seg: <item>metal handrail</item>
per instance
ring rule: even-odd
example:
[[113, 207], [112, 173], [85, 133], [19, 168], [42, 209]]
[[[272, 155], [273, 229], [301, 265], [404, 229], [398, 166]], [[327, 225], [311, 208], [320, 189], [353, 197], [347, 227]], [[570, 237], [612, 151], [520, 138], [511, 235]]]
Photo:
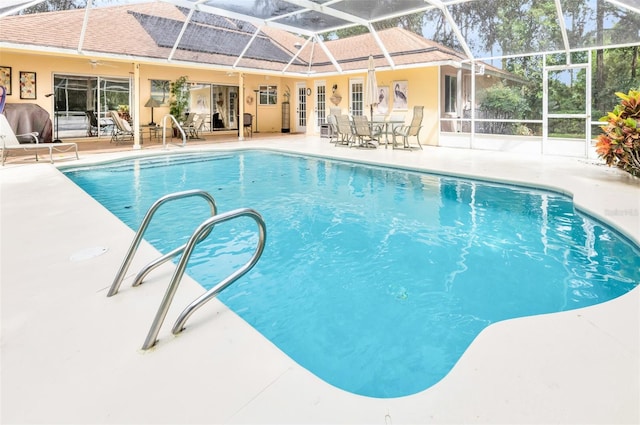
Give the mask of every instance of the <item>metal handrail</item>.
[[[152, 271], [161, 265], [182, 253], [186, 247], [186, 243], [181, 246], [154, 260], [143, 267], [133, 280], [132, 287], [136, 287], [142, 284], [145, 277]], [[209, 233], [203, 235], [203, 239], [207, 237]], [[212, 212], [212, 216], [214, 216], [216, 212]]]
[[[140, 226], [134, 237], [121, 266], [117, 273], [108, 293], [107, 298], [116, 294], [132, 261], [133, 257], [154, 214], [160, 206], [169, 201], [180, 199], [192, 196], [198, 196], [203, 198], [209, 203], [211, 210], [211, 215], [216, 217], [217, 209], [214, 198], [206, 191], [195, 189], [169, 194], [160, 198], [150, 207], [142, 221]], [[160, 258], [167, 257], [167, 255]]]
[[167, 130], [166, 122], [167, 118], [169, 118], [176, 124], [176, 128], [181, 132], [182, 136], [182, 147], [186, 146], [186, 141], [187, 139], [186, 134], [182, 128], [180, 124], [174, 116], [170, 114], [168, 114], [163, 117], [162, 123], [163, 133], [162, 139], [163, 137], [163, 149], [167, 149], [166, 138], [166, 128]]
[[257, 248], [250, 260], [244, 265], [218, 284], [196, 299], [181, 313], [172, 330], [173, 334], [179, 333], [183, 328], [185, 323], [191, 315], [196, 310], [246, 273], [256, 264], [263, 252], [266, 238], [266, 227], [263, 219], [259, 213], [252, 209], [246, 208], [242, 208], [217, 215], [206, 220], [196, 229], [187, 243], [182, 256], [178, 264], [143, 345], [142, 349], [147, 350], [155, 345], [158, 334], [180, 282], [192, 253], [197, 243], [203, 240], [214, 225], [225, 221], [244, 216], [248, 216], [254, 219], [258, 225], [259, 231], [259, 239]]
[[156, 268], [180, 254], [181, 254], [186, 246], [185, 244], [156, 259], [144, 266], [134, 279], [132, 286], [135, 287], [139, 286], [147, 275]]

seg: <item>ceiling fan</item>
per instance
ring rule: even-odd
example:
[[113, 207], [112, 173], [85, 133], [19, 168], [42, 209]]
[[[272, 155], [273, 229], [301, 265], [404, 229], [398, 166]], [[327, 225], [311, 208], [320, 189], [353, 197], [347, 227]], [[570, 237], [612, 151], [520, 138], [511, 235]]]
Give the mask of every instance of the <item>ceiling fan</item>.
[[114, 67], [118, 67], [116, 66], [111, 64], [105, 63], [96, 59], [90, 59], [89, 62], [90, 66], [94, 69], [98, 66]]

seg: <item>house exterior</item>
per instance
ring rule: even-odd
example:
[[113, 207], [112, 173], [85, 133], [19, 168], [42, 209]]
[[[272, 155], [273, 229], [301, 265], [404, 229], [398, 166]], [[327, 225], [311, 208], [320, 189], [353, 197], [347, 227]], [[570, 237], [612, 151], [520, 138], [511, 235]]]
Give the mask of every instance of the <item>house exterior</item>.
[[[189, 91], [189, 110], [205, 114], [208, 128], [213, 131], [237, 131], [239, 118], [244, 112], [253, 114], [254, 131], [320, 134], [330, 108], [339, 107], [344, 114], [369, 115], [368, 103], [364, 96], [368, 58], [373, 55], [378, 85], [387, 100], [375, 107], [374, 114], [404, 114], [409, 122], [413, 105], [425, 106], [425, 116], [420, 137], [422, 145], [438, 145], [442, 118], [460, 118], [469, 88], [462, 82], [468, 81], [469, 66], [462, 54], [399, 28], [378, 31], [376, 35], [384, 43], [385, 51], [371, 34], [326, 41], [322, 47], [315, 42], [272, 27], [255, 28], [251, 24], [227, 18], [193, 14], [178, 46], [173, 45], [186, 20], [187, 10], [165, 2], [94, 8], [87, 14], [84, 9], [3, 17], [0, 23], [1, 68], [10, 70], [8, 103], [36, 103], [60, 119], [60, 131], [71, 137], [84, 136], [88, 125], [85, 112], [92, 111], [103, 118], [109, 110], [127, 107], [137, 128], [150, 122], [160, 123], [169, 112], [169, 85], [181, 76], [187, 76]], [[36, 88], [28, 95], [21, 95], [21, 78], [27, 71]], [[160, 106], [148, 107], [151, 98], [158, 100]]]

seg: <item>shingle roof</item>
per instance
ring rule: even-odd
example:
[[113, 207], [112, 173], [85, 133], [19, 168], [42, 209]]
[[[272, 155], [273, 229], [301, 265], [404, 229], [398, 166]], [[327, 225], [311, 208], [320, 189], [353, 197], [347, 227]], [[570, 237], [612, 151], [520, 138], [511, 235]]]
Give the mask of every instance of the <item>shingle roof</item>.
[[[306, 73], [311, 67], [315, 73], [334, 73], [338, 71], [324, 50], [315, 43], [310, 43], [298, 53], [294, 43], [305, 44], [305, 39], [284, 31], [267, 26], [260, 29], [249, 23], [195, 11], [171, 60], [230, 67], [297, 73]], [[85, 54], [98, 56], [102, 54], [125, 58], [135, 57], [142, 62], [146, 59], [167, 59], [186, 19], [187, 10], [165, 2], [157, 2], [91, 9], [82, 49]], [[0, 43], [68, 50], [73, 53], [80, 47], [80, 33], [85, 12], [81, 9], [65, 11], [3, 17], [0, 26]], [[377, 32], [395, 66], [423, 65], [435, 62], [464, 60], [464, 55], [398, 27]], [[343, 71], [366, 70], [368, 55], [374, 55], [376, 66], [382, 68], [391, 66], [372, 34], [365, 34], [344, 39], [323, 42]], [[236, 63], [237, 57], [249, 45], [242, 58]]]

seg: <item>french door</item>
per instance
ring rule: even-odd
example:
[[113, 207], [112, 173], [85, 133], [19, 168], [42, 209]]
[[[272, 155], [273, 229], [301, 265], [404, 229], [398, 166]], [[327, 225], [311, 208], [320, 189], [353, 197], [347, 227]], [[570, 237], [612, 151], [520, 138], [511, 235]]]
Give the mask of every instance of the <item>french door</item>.
[[314, 84], [315, 88], [314, 93], [314, 98], [315, 102], [314, 109], [316, 119], [315, 120], [315, 131], [316, 133], [320, 132], [320, 126], [326, 124], [327, 110], [327, 106], [326, 85], [325, 81], [316, 81]]
[[294, 131], [298, 133], [306, 133], [307, 121], [307, 89], [305, 83], [296, 83], [296, 114], [295, 127]]
[[349, 80], [349, 113], [352, 115], [359, 116], [363, 115], [364, 107], [364, 78], [354, 78]]

